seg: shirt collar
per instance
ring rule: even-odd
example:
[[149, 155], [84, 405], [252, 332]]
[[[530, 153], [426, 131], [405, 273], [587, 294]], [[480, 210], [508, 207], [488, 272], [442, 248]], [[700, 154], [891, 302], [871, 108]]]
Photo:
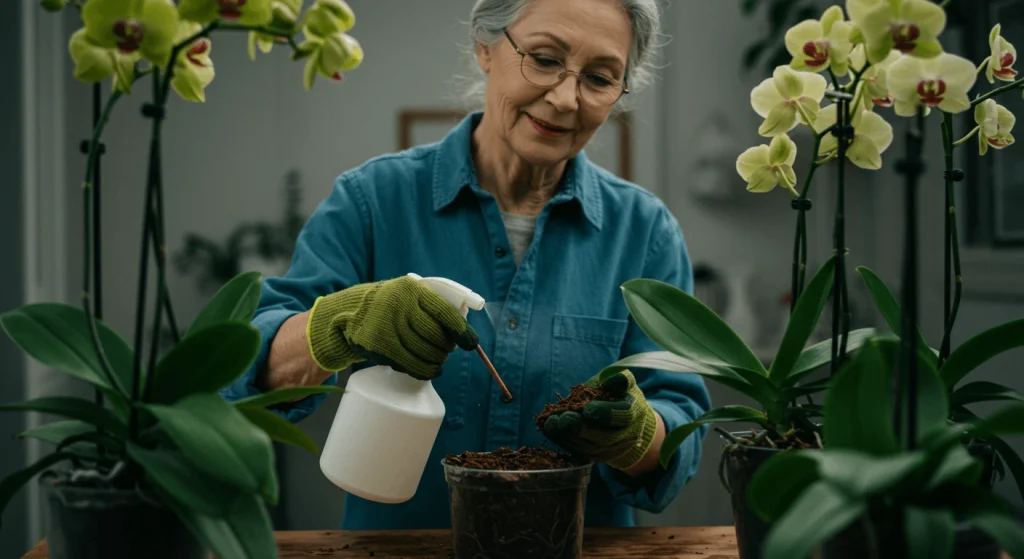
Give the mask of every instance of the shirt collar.
[[[473, 131], [483, 116], [483, 112], [475, 112], [468, 115], [441, 140], [434, 164], [433, 179], [433, 204], [435, 211], [440, 211], [450, 205], [464, 188], [479, 189], [471, 152], [471, 137]], [[601, 229], [603, 207], [601, 193], [597, 190], [598, 172], [582, 151], [567, 164], [561, 188], [553, 200], [557, 203], [574, 200], [578, 202], [589, 222], [597, 229]]]

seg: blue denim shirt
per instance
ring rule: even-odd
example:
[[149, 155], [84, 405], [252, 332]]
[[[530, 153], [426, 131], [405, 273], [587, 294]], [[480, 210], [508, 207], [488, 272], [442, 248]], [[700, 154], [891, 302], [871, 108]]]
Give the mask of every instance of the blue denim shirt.
[[[316, 298], [357, 284], [387, 279], [414, 272], [423, 276], [445, 276], [472, 289], [488, 300], [490, 313], [471, 311], [468, 320], [479, 334], [481, 344], [516, 399], [508, 405], [477, 354], [456, 349], [433, 384], [446, 406], [446, 414], [416, 496], [405, 504], [378, 504], [347, 494], [342, 529], [449, 528], [449, 496], [440, 460], [448, 453], [548, 444], [532, 419], [549, 402], [623, 356], [660, 349], [632, 322], [619, 285], [635, 277], [656, 278], [691, 292], [691, 265], [679, 225], [658, 197], [592, 164], [582, 152], [569, 163], [559, 190], [538, 216], [533, 242], [516, 268], [496, 199], [479, 187], [471, 154], [471, 134], [481, 115], [470, 115], [440, 142], [378, 157], [341, 175], [301, 232], [289, 271], [281, 278], [266, 278], [254, 323], [262, 333], [262, 348], [250, 370], [221, 393], [229, 401], [255, 394], [254, 376], [265, 364], [274, 335], [287, 318], [310, 309]], [[602, 464], [595, 466], [587, 496], [585, 524], [599, 526], [632, 526], [634, 507], [660, 513], [697, 470], [704, 427], [682, 445], [667, 469], [633, 479]], [[710, 407], [709, 396], [699, 375], [637, 369], [638, 384], [669, 430], [691, 421]], [[314, 412], [325, 396], [306, 398], [278, 411], [295, 423]]]

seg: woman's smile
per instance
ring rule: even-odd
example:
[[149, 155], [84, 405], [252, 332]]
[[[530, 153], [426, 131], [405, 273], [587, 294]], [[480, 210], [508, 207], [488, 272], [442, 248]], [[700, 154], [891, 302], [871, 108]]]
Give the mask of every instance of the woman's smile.
[[536, 131], [542, 135], [548, 137], [560, 137], [572, 131], [572, 129], [567, 127], [558, 126], [545, 120], [539, 119], [527, 113], [526, 116]]

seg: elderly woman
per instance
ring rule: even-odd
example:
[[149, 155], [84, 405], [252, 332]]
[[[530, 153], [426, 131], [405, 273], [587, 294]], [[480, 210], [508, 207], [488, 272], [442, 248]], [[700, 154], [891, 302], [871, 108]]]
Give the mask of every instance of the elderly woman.
[[[336, 382], [338, 371], [384, 363], [418, 378], [429, 378], [446, 405], [446, 415], [416, 496], [404, 504], [378, 504], [349, 494], [345, 506], [343, 529], [441, 528], [449, 525], [447, 488], [440, 463], [445, 454], [553, 443], [598, 462], [587, 497], [586, 521], [589, 525], [631, 526], [634, 508], [661, 512], [697, 470], [703, 431], [687, 439], [665, 469], [657, 461], [665, 433], [698, 417], [710, 406], [708, 393], [698, 376], [642, 369], [614, 376], [607, 387], [626, 395], [619, 403], [593, 403], [582, 412], [552, 416], [540, 431], [532, 420], [545, 404], [624, 356], [659, 349], [631, 319], [618, 286], [631, 278], [654, 278], [691, 291], [691, 265], [679, 225], [658, 198], [589, 162], [582, 150], [622, 97], [645, 78], [660, 17], [656, 0], [478, 0], [470, 16], [476, 59], [486, 78], [485, 111], [469, 115], [440, 142], [376, 158], [342, 175], [301, 232], [290, 269], [283, 278], [267, 278], [255, 323], [263, 334], [263, 346], [251, 370], [223, 393], [232, 400], [273, 388]], [[496, 303], [490, 314], [471, 312], [467, 322], [433, 292], [405, 276], [410, 273], [451, 278]], [[480, 359], [471, 351], [480, 343], [516, 398], [508, 404]], [[295, 422], [315, 411], [323, 395], [293, 402], [280, 412]]]

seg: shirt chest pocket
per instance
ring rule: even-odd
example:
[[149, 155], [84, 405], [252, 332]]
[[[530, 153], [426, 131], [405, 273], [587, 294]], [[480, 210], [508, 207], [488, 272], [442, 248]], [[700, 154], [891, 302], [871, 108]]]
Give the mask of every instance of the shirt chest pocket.
[[556, 392], [565, 397], [568, 393], [571, 386], [583, 383], [602, 369], [619, 359], [622, 344], [627, 330], [628, 321], [601, 317], [556, 314], [554, 317], [553, 330], [550, 397]]

